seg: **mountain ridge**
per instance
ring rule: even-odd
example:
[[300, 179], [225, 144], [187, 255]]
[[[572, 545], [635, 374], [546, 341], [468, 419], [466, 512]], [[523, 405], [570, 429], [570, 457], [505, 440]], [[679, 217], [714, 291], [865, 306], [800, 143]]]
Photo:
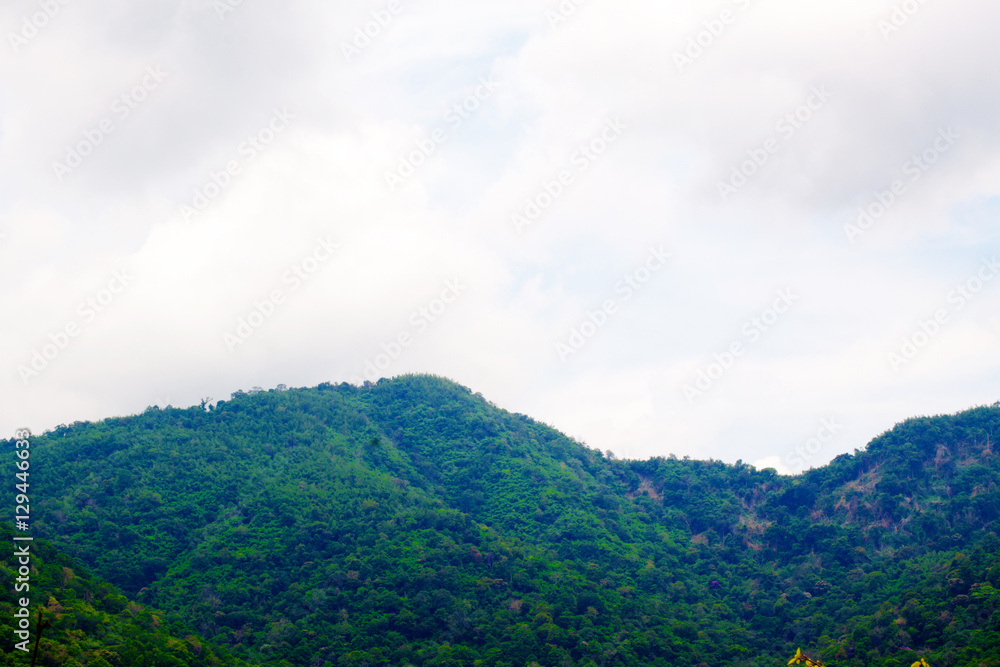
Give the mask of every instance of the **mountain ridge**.
[[[187, 621], [206, 639], [255, 664], [407, 665], [412, 664], [512, 665], [777, 664], [800, 645], [840, 664], [902, 664], [914, 656], [943, 656], [953, 664], [980, 665], [984, 650], [999, 652], [1000, 613], [995, 610], [1000, 492], [992, 444], [1000, 419], [1000, 403], [943, 416], [908, 419], [873, 439], [866, 448], [794, 477], [744, 464], [657, 457], [639, 461], [612, 459], [526, 416], [504, 411], [470, 390], [440, 377], [419, 374], [360, 386], [324, 383], [314, 388], [243, 393], [206, 408], [150, 408], [138, 415], [58, 428], [35, 439], [46, 494], [39, 498], [38, 533], [140, 602]], [[922, 618], [931, 606], [937, 621]]]

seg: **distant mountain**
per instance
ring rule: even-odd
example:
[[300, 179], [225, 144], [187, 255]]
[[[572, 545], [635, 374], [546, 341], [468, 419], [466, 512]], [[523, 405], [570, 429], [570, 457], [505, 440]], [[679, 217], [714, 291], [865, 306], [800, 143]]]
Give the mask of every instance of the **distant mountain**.
[[1000, 403], [948, 416], [912, 419], [873, 440], [865, 449], [793, 478], [739, 464], [660, 457], [645, 461], [614, 460], [522, 415], [509, 413], [452, 381], [432, 376], [405, 376], [360, 387], [346, 384], [238, 394], [209, 408], [149, 409], [140, 415], [56, 428], [33, 442], [34, 532], [177, 628], [190, 627], [225, 660], [271, 665], [529, 667], [657, 665], [784, 665], [797, 648], [836, 666], [907, 665], [924, 657], [933, 667], [1000, 666], [1000, 476], [993, 443], [1000, 431]]

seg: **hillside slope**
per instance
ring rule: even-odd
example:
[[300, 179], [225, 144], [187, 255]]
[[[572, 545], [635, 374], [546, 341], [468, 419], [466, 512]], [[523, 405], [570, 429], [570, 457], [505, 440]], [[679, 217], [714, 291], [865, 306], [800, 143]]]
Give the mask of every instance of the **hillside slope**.
[[[26, 665], [34, 647], [38, 606], [43, 608], [44, 620], [53, 625], [43, 629], [36, 664], [45, 667], [109, 667], [113, 665], [148, 665], [152, 667], [246, 667], [247, 663], [195, 636], [182, 622], [166, 622], [162, 613], [129, 600], [111, 585], [92, 574], [47, 542], [36, 539], [31, 545], [31, 569], [29, 577], [20, 576], [15, 558], [6, 555], [0, 563], [0, 612], [6, 623], [0, 626], [0, 666]], [[15, 636], [10, 622], [19, 606], [18, 599], [32, 599], [30, 641], [23, 646], [26, 652], [15, 647], [24, 639]], [[2, 525], [0, 529], [5, 542], [12, 544], [16, 533], [10, 525]], [[15, 583], [29, 586], [15, 591]]]
[[658, 458], [646, 461], [614, 461], [523, 415], [510, 414], [453, 382], [431, 376], [406, 376], [363, 387], [343, 385], [236, 395], [210, 409], [149, 409], [141, 415], [61, 427], [35, 440], [36, 531], [135, 599], [179, 620], [251, 664], [284, 661], [294, 665], [560, 665], [783, 665], [798, 646], [838, 665], [908, 665], [923, 655], [933, 665], [1000, 665], [1000, 542], [996, 535], [1000, 490], [992, 443], [1000, 427], [1000, 405], [949, 416], [909, 420], [875, 439], [866, 449], [794, 478], [740, 464]]

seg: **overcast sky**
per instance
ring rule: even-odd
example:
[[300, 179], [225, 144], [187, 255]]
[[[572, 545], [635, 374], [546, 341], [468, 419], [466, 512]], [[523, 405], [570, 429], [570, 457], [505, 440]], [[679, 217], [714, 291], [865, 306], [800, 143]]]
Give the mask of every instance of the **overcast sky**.
[[448, 376], [509, 410], [526, 413], [602, 450], [631, 458], [673, 454], [799, 471], [855, 449], [907, 417], [951, 412], [1000, 400], [1000, 78], [1000, 6], [995, 1], [749, 0], [668, 3], [645, 0], [266, 2], [259, 0], [9, 0], [0, 7], [0, 151], [0, 349], [0, 433], [135, 413], [151, 405], [187, 406], [256, 386], [309, 386], [416, 372]]

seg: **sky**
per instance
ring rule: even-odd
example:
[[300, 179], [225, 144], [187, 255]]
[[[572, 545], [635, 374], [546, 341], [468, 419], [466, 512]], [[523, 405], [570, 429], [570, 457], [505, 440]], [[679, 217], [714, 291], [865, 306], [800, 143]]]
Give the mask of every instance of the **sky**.
[[350, 2], [231, 0], [8, 0], [0, 11], [0, 350], [0, 434], [143, 412], [149, 406], [187, 407], [249, 389], [365, 381], [407, 373], [446, 375], [509, 411], [521, 412], [622, 459], [673, 455], [747, 463], [793, 474], [851, 452], [908, 417], [948, 413], [1000, 401], [1000, 78], [1000, 6], [993, 0], [688, 1], [610, 0], [382, 0]]

